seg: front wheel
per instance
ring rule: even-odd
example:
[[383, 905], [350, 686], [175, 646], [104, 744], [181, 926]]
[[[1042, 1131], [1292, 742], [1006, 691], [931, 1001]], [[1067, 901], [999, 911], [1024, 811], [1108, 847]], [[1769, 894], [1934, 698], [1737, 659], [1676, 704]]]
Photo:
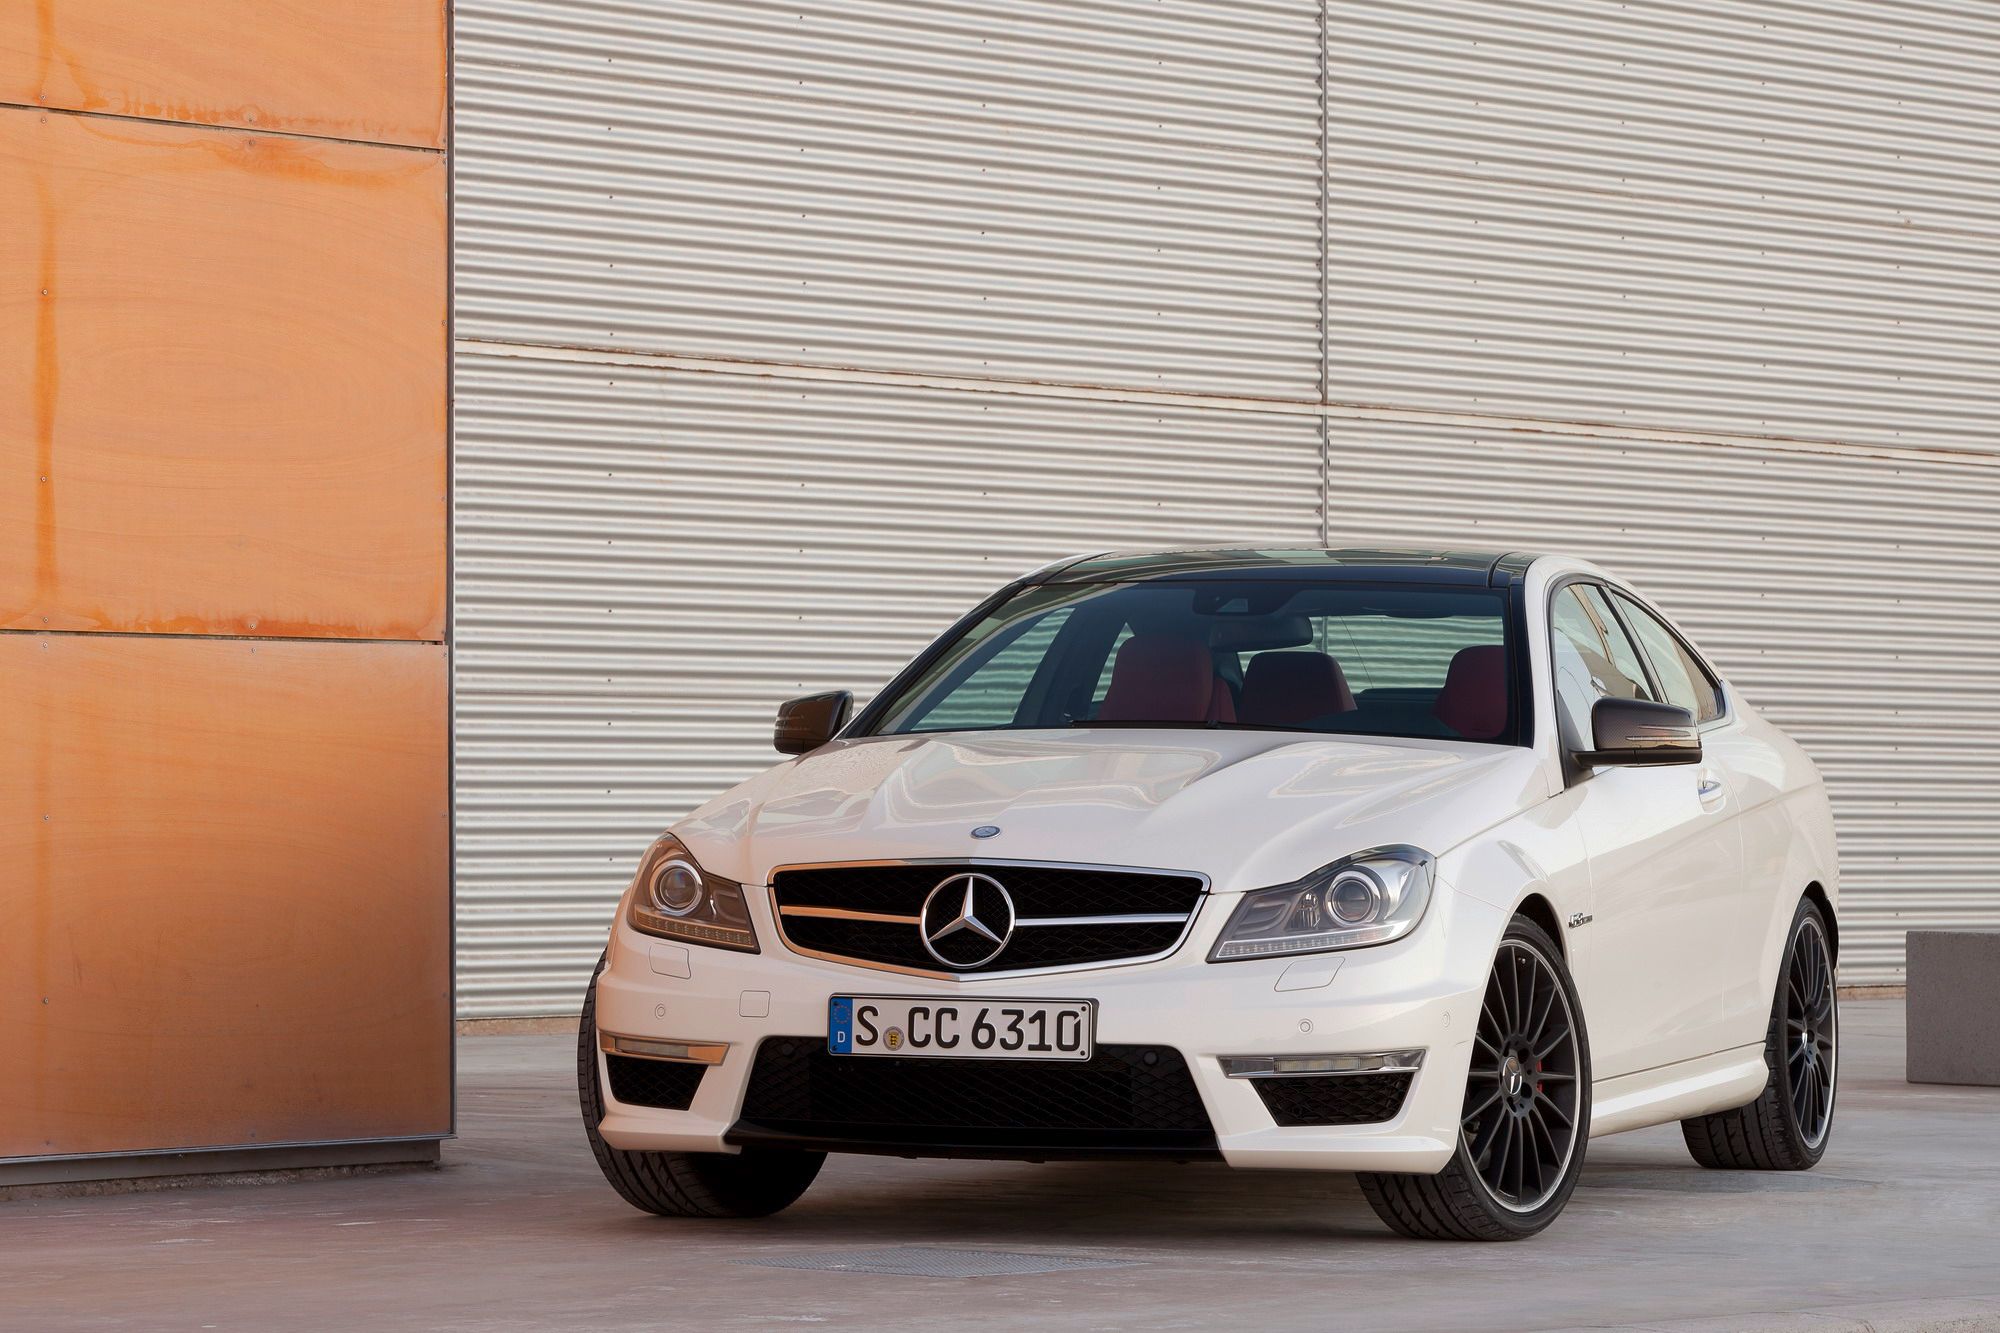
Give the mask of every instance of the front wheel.
[[737, 1154], [626, 1151], [606, 1144], [598, 1129], [604, 1113], [594, 1017], [595, 976], [581, 1012], [578, 1048], [578, 1082], [580, 1107], [588, 1141], [603, 1174], [616, 1192], [635, 1208], [662, 1216], [724, 1218], [762, 1217], [775, 1213], [795, 1202], [813, 1182], [824, 1161], [824, 1153], [748, 1148]]
[[1767, 1029], [1765, 1056], [1770, 1075], [1759, 1099], [1741, 1108], [1682, 1121], [1684, 1139], [1692, 1156], [1701, 1166], [1720, 1169], [1809, 1170], [1822, 1159], [1829, 1141], [1834, 1109], [1838, 1047], [1838, 1024], [1834, 969], [1828, 931], [1819, 907], [1808, 898], [1796, 909]]
[[1438, 1175], [1364, 1174], [1359, 1177], [1365, 1197], [1391, 1229], [1411, 1238], [1503, 1241], [1527, 1238], [1546, 1228], [1565, 1207], [1583, 1164], [1590, 1112], [1590, 1063], [1580, 1003], [1558, 946], [1543, 929], [1525, 917], [1516, 917], [1503, 935], [1482, 1002], [1455, 1154]]

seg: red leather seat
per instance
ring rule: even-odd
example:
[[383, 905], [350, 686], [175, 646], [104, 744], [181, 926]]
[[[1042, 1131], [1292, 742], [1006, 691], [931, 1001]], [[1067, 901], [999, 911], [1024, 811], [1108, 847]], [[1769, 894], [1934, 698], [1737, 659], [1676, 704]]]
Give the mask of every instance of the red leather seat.
[[1108, 690], [1095, 716], [1100, 721], [1199, 723], [1235, 720], [1234, 702], [1225, 683], [1217, 678], [1208, 646], [1194, 640], [1168, 635], [1139, 634], [1128, 639], [1118, 650]]
[[1266, 651], [1252, 657], [1245, 674], [1241, 715], [1243, 722], [1271, 726], [1290, 726], [1324, 715], [1355, 710], [1356, 702], [1338, 662], [1328, 654], [1315, 651]]
[[1210, 706], [1205, 720], [1212, 722], [1235, 723], [1238, 719], [1235, 698], [1227, 682], [1218, 676], [1213, 678]]
[[1459, 650], [1451, 661], [1444, 684], [1433, 706], [1433, 716], [1464, 739], [1482, 740], [1494, 738], [1505, 729], [1508, 712], [1506, 655], [1502, 645], [1480, 645]]

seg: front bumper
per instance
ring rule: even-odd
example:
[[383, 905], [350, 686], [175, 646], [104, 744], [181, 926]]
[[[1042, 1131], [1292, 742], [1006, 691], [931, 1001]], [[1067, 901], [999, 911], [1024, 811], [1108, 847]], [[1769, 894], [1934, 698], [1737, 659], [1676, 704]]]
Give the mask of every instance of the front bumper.
[[[732, 1152], [742, 1144], [781, 1142], [740, 1123], [759, 1043], [770, 1037], [824, 1044], [829, 996], [847, 994], [1096, 1000], [1099, 1048], [1170, 1048], [1183, 1056], [1213, 1135], [1212, 1152], [1169, 1145], [1154, 1155], [1193, 1157], [1217, 1154], [1232, 1166], [1433, 1173], [1445, 1167], [1455, 1146], [1470, 1052], [1493, 941], [1504, 925], [1492, 908], [1439, 886], [1426, 921], [1410, 936], [1391, 945], [1295, 958], [1209, 964], [1206, 955], [1235, 901], [1220, 895], [1204, 903], [1189, 937], [1174, 955], [1156, 962], [978, 981], [941, 981], [800, 956], [787, 949], [771, 917], [767, 894], [750, 891], [762, 953], [754, 955], [666, 942], [631, 931], [620, 915], [596, 989], [598, 1031], [638, 1039], [728, 1044], [719, 1062], [708, 1067], [685, 1111], [626, 1105], [614, 1097], [602, 1051], [598, 1056], [606, 1110], [599, 1132], [613, 1147], [638, 1151]], [[1373, 1124], [1280, 1126], [1251, 1079], [1227, 1075], [1224, 1058], [1413, 1051], [1424, 1055], [1394, 1116]], [[915, 1148], [803, 1142], [796, 1145], [926, 1155], [1041, 1158], [1124, 1155], [1109, 1143], [1102, 1152], [1067, 1151], [1054, 1139], [1006, 1143], [987, 1133], [954, 1145]]]

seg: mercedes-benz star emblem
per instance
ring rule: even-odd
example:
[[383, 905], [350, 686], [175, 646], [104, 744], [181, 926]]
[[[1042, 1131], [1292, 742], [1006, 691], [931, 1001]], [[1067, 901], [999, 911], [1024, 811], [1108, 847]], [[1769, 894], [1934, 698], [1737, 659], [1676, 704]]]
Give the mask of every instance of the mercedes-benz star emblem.
[[966, 872], [950, 876], [932, 888], [923, 905], [919, 925], [923, 946], [936, 960], [955, 970], [970, 970], [992, 961], [1004, 950], [1017, 922], [1014, 903], [1006, 890], [996, 879], [982, 873]]

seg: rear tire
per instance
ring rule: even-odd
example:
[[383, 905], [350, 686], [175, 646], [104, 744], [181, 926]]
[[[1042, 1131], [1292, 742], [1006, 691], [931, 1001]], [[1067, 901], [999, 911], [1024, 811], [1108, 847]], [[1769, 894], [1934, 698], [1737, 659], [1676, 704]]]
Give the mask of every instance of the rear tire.
[[1564, 1208], [1580, 1174], [1588, 1138], [1591, 1080], [1587, 1035], [1577, 994], [1556, 942], [1532, 920], [1517, 915], [1502, 937], [1479, 1014], [1456, 1151], [1443, 1171], [1435, 1175], [1364, 1173], [1358, 1178], [1365, 1196], [1383, 1221], [1400, 1234], [1414, 1239], [1505, 1241], [1529, 1238], [1547, 1227]]
[[784, 1150], [746, 1149], [739, 1154], [626, 1151], [608, 1145], [597, 1129], [604, 1115], [594, 1017], [595, 975], [582, 1006], [578, 1046], [578, 1082], [580, 1106], [587, 1138], [601, 1171], [616, 1192], [635, 1208], [665, 1217], [744, 1218], [772, 1215], [796, 1201], [810, 1185], [823, 1165], [825, 1154]]
[[1744, 1107], [1681, 1121], [1686, 1146], [1699, 1165], [1715, 1169], [1764, 1170], [1804, 1170], [1815, 1166], [1823, 1157], [1830, 1138], [1835, 1101], [1838, 1048], [1838, 1017], [1830, 938], [1822, 911], [1811, 899], [1802, 900], [1792, 922], [1767, 1029], [1765, 1055], [1769, 1078], [1759, 1098]]

